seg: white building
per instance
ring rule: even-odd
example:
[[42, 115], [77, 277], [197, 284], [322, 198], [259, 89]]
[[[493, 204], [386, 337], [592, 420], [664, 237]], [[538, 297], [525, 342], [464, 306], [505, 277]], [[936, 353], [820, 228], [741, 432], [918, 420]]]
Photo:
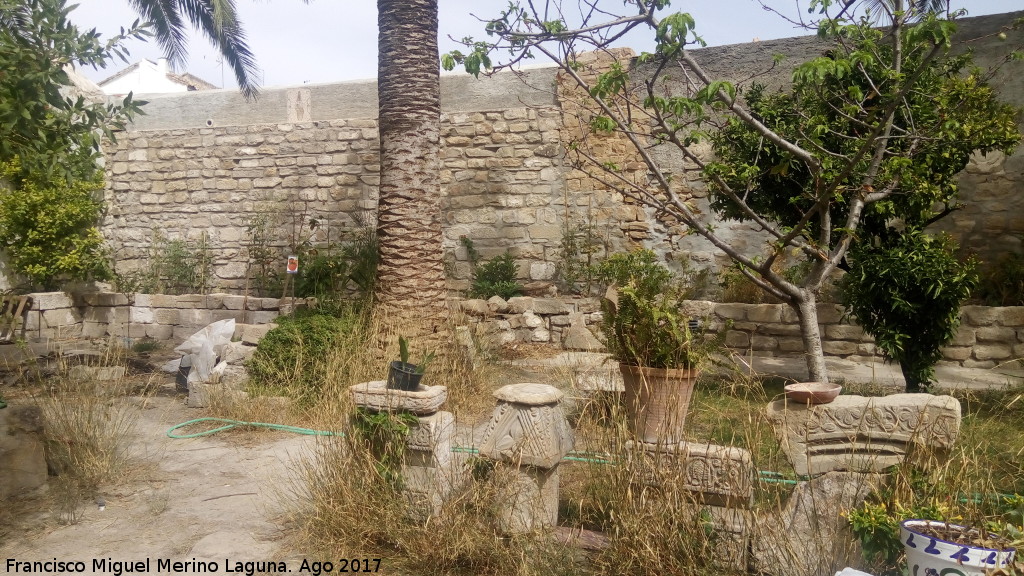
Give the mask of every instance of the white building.
[[135, 94], [183, 92], [187, 91], [217, 89], [217, 86], [188, 73], [177, 74], [170, 71], [166, 59], [161, 58], [155, 63], [147, 59], [140, 60], [121, 71], [97, 83], [106, 95], [123, 96], [131, 92]]

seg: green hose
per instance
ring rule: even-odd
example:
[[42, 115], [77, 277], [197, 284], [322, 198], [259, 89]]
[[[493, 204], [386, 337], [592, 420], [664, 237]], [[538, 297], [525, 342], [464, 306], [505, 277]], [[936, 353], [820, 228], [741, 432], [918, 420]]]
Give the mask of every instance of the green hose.
[[[316, 430], [286, 425], [240, 421], [227, 419], [206, 417], [190, 420], [174, 426], [167, 431], [166, 435], [173, 439], [180, 439], [197, 438], [242, 426], [250, 426], [314, 436], [330, 436], [343, 437], [345, 433]], [[563, 460], [601, 464], [614, 464], [615, 462], [597, 456], [605, 455], [582, 451], [571, 451]], [[204, 431], [185, 435], [174, 434], [175, 430], [197, 423], [206, 421], [223, 423], [226, 425]], [[797, 484], [795, 480], [777, 478], [765, 478], [765, 476], [781, 476], [778, 472], [760, 471], [762, 481], [772, 483]], [[459, 453], [479, 454], [478, 448], [453, 446], [450, 451]]]
[[[343, 436], [343, 433], [337, 432], [322, 431], [286, 425], [252, 422], [247, 422], [227, 419], [206, 417], [191, 420], [174, 426], [167, 431], [166, 435], [173, 439], [181, 439], [196, 438], [235, 428], [239, 426], [247, 426], [271, 429], [305, 435], [320, 436]], [[227, 424], [217, 428], [187, 435], [176, 435], [174, 431], [193, 424], [206, 421], [217, 422]]]

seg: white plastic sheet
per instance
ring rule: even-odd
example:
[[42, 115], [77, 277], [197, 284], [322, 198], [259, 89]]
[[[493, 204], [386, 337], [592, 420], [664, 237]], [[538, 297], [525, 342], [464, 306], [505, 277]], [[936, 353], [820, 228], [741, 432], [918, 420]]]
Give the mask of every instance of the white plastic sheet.
[[214, 373], [217, 360], [226, 345], [230, 342], [235, 330], [235, 319], [227, 319], [215, 322], [205, 327], [191, 336], [180, 345], [175, 348], [176, 353], [191, 355], [192, 365], [188, 378], [189, 385], [195, 382], [207, 382]]
[[847, 567], [840, 571], [834, 576], [874, 576], [868, 573], [860, 571], [850, 567]]

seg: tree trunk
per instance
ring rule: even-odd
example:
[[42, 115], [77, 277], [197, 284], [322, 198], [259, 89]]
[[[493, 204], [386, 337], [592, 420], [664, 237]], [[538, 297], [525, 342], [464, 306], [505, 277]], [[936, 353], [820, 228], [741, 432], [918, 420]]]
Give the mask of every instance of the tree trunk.
[[377, 232], [379, 244], [379, 263], [375, 293], [378, 309], [410, 335], [439, 332], [447, 315], [446, 290], [443, 262], [440, 179], [440, 103], [437, 0], [378, 0], [379, 49], [378, 80], [380, 150], [380, 185]]
[[816, 293], [801, 288], [799, 297], [792, 305], [795, 309], [799, 319], [809, 381], [827, 383], [829, 382], [827, 369], [825, 363], [821, 340], [820, 330], [817, 317], [817, 310]]

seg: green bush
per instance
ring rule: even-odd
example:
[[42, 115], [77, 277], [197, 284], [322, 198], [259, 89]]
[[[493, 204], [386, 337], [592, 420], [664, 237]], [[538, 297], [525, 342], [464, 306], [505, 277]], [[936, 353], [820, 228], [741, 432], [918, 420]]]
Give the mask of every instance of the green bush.
[[354, 231], [345, 241], [323, 247], [311, 248], [301, 255], [302, 262], [296, 283], [296, 295], [302, 297], [316, 297], [321, 301], [336, 301], [342, 297], [350, 295], [350, 289], [354, 289], [357, 300], [364, 301], [372, 295], [376, 274], [378, 259], [377, 243], [375, 231], [370, 227]]
[[297, 313], [294, 317], [281, 316], [277, 321], [279, 326], [266, 334], [260, 341], [256, 351], [248, 362], [251, 386], [259, 393], [282, 394], [296, 398], [302, 405], [313, 402], [325, 384], [332, 377], [332, 368], [328, 359], [344, 340], [346, 334], [358, 328], [365, 320], [359, 313], [351, 312], [338, 316], [313, 312]]
[[605, 318], [602, 327], [612, 356], [619, 362], [630, 365], [657, 368], [694, 368], [706, 357], [710, 349], [703, 337], [695, 337], [689, 327], [689, 319], [679, 312], [678, 305], [686, 296], [686, 286], [675, 280], [671, 272], [659, 263], [655, 254], [649, 250], [638, 250], [625, 254], [614, 254], [598, 266], [598, 277], [617, 289], [617, 300], [602, 299], [602, 310]]
[[[107, 278], [109, 268], [102, 246], [103, 240], [96, 226], [100, 216], [101, 203], [97, 198], [103, 188], [102, 180], [98, 178], [85, 181], [44, 183], [24, 179], [17, 188], [0, 185], [0, 246], [8, 254], [11, 269], [34, 285], [46, 289], [55, 289], [62, 280], [74, 279]], [[0, 179], [12, 178], [20, 169], [20, 163], [16, 161], [0, 164]]]
[[522, 285], [516, 280], [518, 269], [513, 256], [509, 252], [505, 253], [477, 266], [473, 272], [470, 290], [470, 296], [476, 298], [489, 298], [496, 295], [506, 300], [522, 294]]
[[867, 242], [856, 245], [850, 252], [851, 268], [841, 283], [843, 303], [866, 332], [874, 336], [877, 346], [889, 357], [899, 362], [909, 393], [927, 387], [934, 374], [934, 364], [942, 358], [941, 347], [953, 338], [959, 325], [960, 306], [977, 282], [974, 261], [961, 262], [956, 258], [954, 241], [944, 236], [933, 237], [919, 231], [907, 230], [873, 246]]
[[210, 289], [213, 276], [212, 259], [205, 234], [197, 241], [178, 239], [168, 240], [159, 233], [155, 233], [149, 252], [148, 266], [143, 269], [124, 274], [115, 274], [115, 287], [119, 292], [126, 293], [138, 292], [152, 294], [204, 294]]

